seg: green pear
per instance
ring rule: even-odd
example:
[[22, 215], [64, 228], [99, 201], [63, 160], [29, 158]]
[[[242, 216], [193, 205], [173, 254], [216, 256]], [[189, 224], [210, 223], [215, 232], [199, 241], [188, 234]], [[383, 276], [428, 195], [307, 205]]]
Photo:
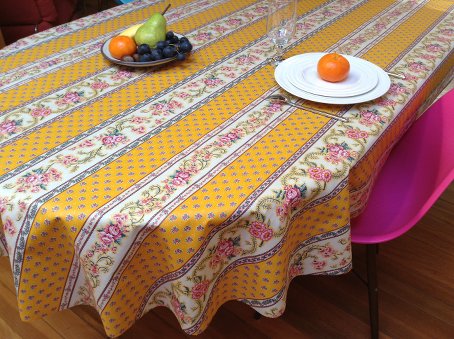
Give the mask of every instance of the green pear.
[[148, 44], [151, 48], [155, 47], [158, 41], [164, 41], [166, 37], [167, 28], [166, 27], [166, 20], [164, 16], [160, 13], [154, 13], [143, 25], [139, 27], [134, 37], [137, 45]]

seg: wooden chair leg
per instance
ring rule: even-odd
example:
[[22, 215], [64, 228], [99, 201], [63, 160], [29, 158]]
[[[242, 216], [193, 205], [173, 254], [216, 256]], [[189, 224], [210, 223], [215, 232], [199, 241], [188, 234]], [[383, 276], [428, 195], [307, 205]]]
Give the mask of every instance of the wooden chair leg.
[[378, 244], [368, 244], [366, 246], [367, 256], [366, 254], [367, 272], [367, 280], [369, 303], [370, 326], [371, 332], [371, 339], [378, 339], [379, 329], [379, 322], [378, 299], [378, 287], [377, 278], [376, 261], [376, 257], [378, 250]]

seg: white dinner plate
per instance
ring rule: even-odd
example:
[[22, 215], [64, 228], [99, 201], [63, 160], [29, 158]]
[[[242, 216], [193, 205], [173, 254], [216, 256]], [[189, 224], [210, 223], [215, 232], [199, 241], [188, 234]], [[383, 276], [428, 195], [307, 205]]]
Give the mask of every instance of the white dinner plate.
[[343, 97], [316, 94], [305, 91], [294, 85], [289, 79], [288, 74], [295, 71], [292, 68], [292, 62], [286, 62], [294, 58], [303, 58], [310, 54], [316, 54], [320, 57], [325, 53], [307, 53], [307, 54], [297, 55], [282, 62], [276, 67], [275, 74], [275, 78], [278, 84], [286, 91], [298, 97], [311, 101], [330, 104], [354, 104], [369, 101], [378, 98], [387, 92], [391, 84], [389, 77], [381, 68], [365, 60], [364, 60], [368, 65], [368, 67], [374, 70], [377, 76], [377, 84], [370, 90], [361, 94]]
[[350, 72], [345, 80], [338, 82], [329, 82], [320, 78], [317, 71], [317, 63], [325, 53], [310, 53], [302, 55], [298, 55], [286, 60], [289, 65], [287, 67], [293, 71], [285, 73], [291, 83], [295, 86], [304, 91], [319, 95], [337, 97], [345, 97], [363, 94], [371, 90], [377, 85], [378, 77], [376, 69], [370, 66], [368, 61], [354, 57], [349, 56], [345, 56], [350, 64]]
[[[113, 63], [125, 66], [134, 67], [149, 67], [156, 66], [168, 63], [172, 61], [176, 60], [176, 55], [175, 57], [167, 58], [155, 61], [143, 62], [129, 62], [117, 59], [113, 57], [109, 51], [109, 44], [112, 38], [111, 38], [104, 42], [104, 43], [101, 48], [101, 52], [102, 54], [105, 58]], [[183, 36], [181, 35], [176, 33], [174, 34], [180, 38]], [[184, 53], [187, 54], [189, 53]]]

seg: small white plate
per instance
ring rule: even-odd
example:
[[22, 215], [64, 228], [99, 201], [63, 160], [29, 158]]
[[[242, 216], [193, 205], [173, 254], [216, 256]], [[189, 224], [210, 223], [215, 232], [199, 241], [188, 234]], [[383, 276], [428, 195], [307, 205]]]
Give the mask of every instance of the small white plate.
[[346, 79], [335, 83], [326, 81], [320, 78], [317, 71], [317, 66], [318, 62], [325, 53], [310, 53], [302, 55], [298, 55], [286, 60], [289, 64], [287, 67], [293, 71], [286, 73], [289, 81], [295, 86], [304, 91], [323, 96], [340, 97], [345, 97], [363, 94], [371, 90], [377, 85], [378, 77], [376, 70], [370, 66], [367, 61], [355, 57], [345, 56], [350, 64], [350, 71]]
[[[111, 38], [104, 42], [104, 43], [101, 48], [101, 52], [102, 54], [105, 58], [113, 63], [125, 66], [134, 67], [149, 67], [156, 66], [168, 63], [172, 61], [176, 60], [176, 55], [175, 57], [167, 58], [155, 61], [143, 62], [129, 62], [117, 59], [113, 57], [112, 56], [109, 51], [109, 44], [112, 38]], [[182, 35], [175, 33], [175, 35], [179, 38], [183, 37]], [[189, 53], [185, 53], [186, 55]]]
[[[381, 68], [365, 60], [369, 68], [373, 69], [377, 75], [377, 85], [367, 92], [361, 94], [344, 97], [339, 97], [315, 94], [303, 90], [293, 84], [289, 79], [288, 74], [295, 71], [292, 68], [292, 62], [286, 62], [289, 58], [278, 65], [275, 70], [275, 78], [280, 87], [281, 87], [288, 92], [298, 97], [311, 101], [330, 104], [354, 104], [369, 101], [378, 98], [387, 92], [391, 84], [389, 77]], [[303, 58], [307, 54], [302, 54], [297, 57]], [[325, 53], [316, 53], [321, 56]], [[315, 53], [307, 53], [311, 55]]]

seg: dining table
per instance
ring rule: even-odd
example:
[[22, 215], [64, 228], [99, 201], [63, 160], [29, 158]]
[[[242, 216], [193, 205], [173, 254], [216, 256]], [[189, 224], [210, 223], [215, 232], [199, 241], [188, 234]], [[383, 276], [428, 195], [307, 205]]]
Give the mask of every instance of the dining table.
[[[171, 310], [186, 334], [198, 334], [206, 329], [218, 310], [225, 302], [237, 300], [266, 317], [279, 317], [285, 310], [287, 293], [294, 277], [308, 275], [340, 275], [352, 270], [350, 220], [362, 212], [379, 172], [393, 146], [453, 77], [454, 3], [450, 0], [298, 0], [295, 34], [284, 47], [284, 60], [312, 53], [336, 53], [368, 61], [385, 72], [398, 73], [402, 78], [389, 76], [389, 88], [379, 97], [356, 103], [325, 103], [288, 94], [276, 81], [273, 59], [277, 50], [266, 29], [268, 2], [255, 0], [137, 0], [28, 36], [0, 50], [0, 255], [9, 256], [21, 320], [34, 320], [77, 305], [89, 305], [99, 313], [107, 336], [118, 337], [154, 307], [163, 306]], [[167, 29], [186, 37], [194, 47], [183, 62], [178, 60], [151, 67], [123, 66], [109, 60], [100, 52], [105, 42], [131, 26], [145, 22], [153, 13], [160, 12], [171, 3], [166, 13]], [[347, 119], [343, 122], [268, 98], [277, 94], [288, 95], [294, 102]]]

